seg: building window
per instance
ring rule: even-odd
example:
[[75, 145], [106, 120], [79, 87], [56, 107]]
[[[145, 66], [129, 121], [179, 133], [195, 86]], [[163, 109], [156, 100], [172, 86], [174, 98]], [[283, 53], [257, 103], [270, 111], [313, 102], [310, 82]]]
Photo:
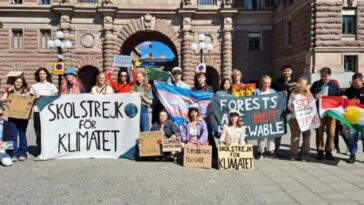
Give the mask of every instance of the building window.
[[49, 30], [41, 30], [41, 34], [40, 45], [41, 43], [40, 47], [43, 49], [49, 48], [47, 43], [49, 39], [50, 41], [51, 39], [51, 31]]
[[22, 48], [23, 48], [23, 31], [21, 30], [14, 30], [12, 31], [13, 39], [13, 48], [17, 49]]
[[22, 4], [22, 0], [11, 0], [11, 3], [14, 4]]
[[49, 4], [52, 2], [49, 0], [39, 0], [39, 4]]
[[356, 35], [356, 14], [355, 10], [343, 10], [342, 15], [342, 34], [345, 35]]
[[217, 5], [217, 0], [197, 0], [197, 4], [200, 5]]
[[344, 66], [345, 72], [356, 72], [357, 70], [357, 56], [344, 56]]
[[263, 0], [248, 0], [247, 8], [250, 10], [260, 10], [261, 8], [261, 1]]
[[287, 41], [288, 45], [291, 45], [292, 43], [292, 22], [290, 22], [292, 21], [288, 22], [288, 26], [287, 31], [288, 29], [287, 37]]
[[90, 4], [98, 4], [98, 0], [78, 0], [79, 3]]
[[260, 49], [260, 44], [261, 40], [260, 33], [258, 32], [252, 32], [248, 34], [248, 47], [249, 45], [248, 50], [251, 51], [259, 51]]

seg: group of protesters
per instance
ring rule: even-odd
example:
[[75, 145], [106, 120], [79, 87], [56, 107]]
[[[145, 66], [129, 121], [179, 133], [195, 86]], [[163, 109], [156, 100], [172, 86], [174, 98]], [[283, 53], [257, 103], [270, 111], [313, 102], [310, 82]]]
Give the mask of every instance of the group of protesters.
[[[158, 98], [153, 90], [153, 86], [149, 83], [145, 72], [128, 69], [120, 69], [114, 82], [112, 72], [100, 72], [97, 76], [96, 85], [91, 88], [91, 94], [104, 94], [138, 92], [141, 99], [140, 124], [140, 131], [162, 131], [165, 138], [179, 139], [183, 142], [199, 145], [220, 144], [228, 145], [245, 144], [246, 128], [241, 118], [242, 113], [237, 110], [230, 110], [228, 123], [224, 125], [221, 133], [216, 136], [219, 140], [213, 143], [209, 138], [210, 132], [206, 122], [201, 114], [198, 105], [192, 103], [189, 107], [185, 122], [179, 127], [169, 119], [169, 113], [164, 109], [154, 107]], [[285, 115], [291, 131], [290, 160], [297, 160], [306, 161], [310, 152], [310, 130], [301, 132], [297, 121], [293, 102], [298, 99], [313, 98], [318, 99], [322, 97], [322, 91], [328, 87], [328, 96], [340, 96], [357, 100], [360, 104], [364, 104], [364, 97], [363, 74], [355, 73], [352, 77], [352, 85], [342, 94], [338, 81], [331, 79], [331, 69], [326, 67], [320, 70], [321, 79], [315, 82], [309, 88], [308, 81], [305, 77], [300, 77], [296, 81], [291, 78], [292, 72], [291, 66], [285, 64], [282, 68], [282, 78], [272, 82], [272, 78], [267, 75], [262, 76], [258, 86], [251, 95], [265, 95], [280, 92], [285, 92], [287, 99], [287, 108]], [[39, 68], [34, 75], [36, 83], [28, 89], [28, 85], [24, 77], [18, 75], [10, 87], [6, 88], [1, 100], [5, 103], [11, 94], [30, 95], [34, 97], [33, 118], [36, 137], [37, 155], [41, 153], [41, 123], [37, 100], [42, 96], [46, 96], [86, 93], [85, 88], [77, 77], [77, 71], [73, 68], [66, 69], [63, 82], [59, 90], [51, 81], [51, 74], [46, 68]], [[332, 153], [335, 148], [339, 153], [339, 135], [341, 135], [347, 145], [350, 156], [347, 162], [352, 163], [356, 162], [357, 143], [361, 135], [357, 130], [349, 129], [332, 117], [326, 116], [321, 119], [320, 126], [316, 131], [317, 160], [335, 160]], [[8, 120], [3, 119], [4, 106], [0, 106], [0, 142], [14, 141], [12, 150], [6, 150], [5, 147], [0, 147], [0, 161], [5, 166], [10, 166], [13, 162], [26, 160], [28, 149], [26, 133], [29, 120], [25, 119], [8, 118]], [[184, 89], [195, 90], [203, 92], [214, 92], [213, 88], [207, 84], [207, 77], [205, 72], [196, 72], [196, 81], [193, 87], [183, 81], [183, 73], [181, 67], [174, 67], [170, 73], [170, 77], [167, 83], [172, 86]], [[256, 159], [269, 158], [281, 158], [280, 150], [281, 137], [271, 138], [257, 138], [257, 146]], [[239, 69], [234, 69], [231, 78], [222, 79], [220, 90], [214, 94], [222, 96], [234, 96], [234, 90], [238, 90], [244, 85], [242, 73]], [[156, 119], [150, 129], [149, 108], [158, 109], [158, 116], [152, 116]], [[327, 135], [326, 144], [324, 140], [325, 130]], [[299, 143], [302, 135], [302, 145]]]

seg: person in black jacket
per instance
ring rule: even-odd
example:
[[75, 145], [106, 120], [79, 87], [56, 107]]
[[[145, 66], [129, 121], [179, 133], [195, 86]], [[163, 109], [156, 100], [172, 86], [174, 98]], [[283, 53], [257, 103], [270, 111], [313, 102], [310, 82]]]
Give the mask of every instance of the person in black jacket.
[[8, 142], [13, 143], [15, 139], [14, 133], [14, 129], [12, 125], [6, 120], [3, 119], [3, 108], [1, 104], [0, 107], [0, 160], [2, 165], [5, 166], [10, 166], [12, 165], [12, 161], [10, 156], [12, 155], [11, 150], [7, 150], [4, 146], [4, 142]]
[[150, 131], [163, 131], [164, 137], [167, 138], [177, 139], [181, 139], [181, 134], [180, 130], [175, 123], [169, 120], [168, 118], [168, 114], [166, 110], [162, 110], [159, 114], [159, 121], [154, 123]]
[[[334, 142], [335, 133], [336, 125], [336, 120], [331, 117], [327, 116], [321, 119], [320, 127], [316, 131], [316, 136], [317, 156], [317, 160], [323, 160], [324, 156], [324, 152], [326, 152], [326, 158], [329, 160], [334, 160], [332, 153]], [[323, 96], [340, 96], [340, 91], [338, 85], [331, 78], [331, 68], [325, 67], [320, 70], [321, 80], [314, 82], [310, 89], [311, 92], [316, 99], [320, 99]], [[324, 133], [326, 127], [327, 140], [326, 138], [326, 145], [324, 148], [324, 139], [323, 137]]]
[[[349, 99], [352, 99], [356, 101], [361, 104], [364, 104], [364, 92], [363, 79], [363, 75], [360, 73], [355, 73], [352, 77], [352, 83], [351, 87], [346, 90], [344, 95]], [[346, 161], [349, 163], [354, 163], [356, 160], [356, 153], [358, 148], [357, 143], [359, 139], [359, 136], [363, 137], [361, 133], [358, 130], [352, 129], [349, 130], [350, 135], [349, 140], [349, 148], [350, 156], [349, 160]]]

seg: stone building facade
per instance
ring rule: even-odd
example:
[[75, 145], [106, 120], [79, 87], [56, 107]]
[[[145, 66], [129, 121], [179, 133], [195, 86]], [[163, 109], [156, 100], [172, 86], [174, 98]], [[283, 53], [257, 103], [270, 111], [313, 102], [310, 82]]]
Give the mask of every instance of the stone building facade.
[[203, 32], [207, 37], [207, 41], [213, 44], [214, 49], [202, 57], [208, 68], [208, 74], [215, 87], [222, 78], [229, 78], [234, 67], [242, 70], [245, 82], [256, 80], [265, 73], [277, 78], [282, 64], [290, 64], [294, 67], [296, 75], [315, 73], [321, 66], [331, 66], [335, 72], [343, 73], [343, 55], [347, 53], [356, 57], [357, 70], [364, 64], [363, 0], [354, 0], [350, 8], [355, 11], [357, 22], [356, 35], [343, 39], [341, 30], [342, 10], [347, 8], [347, 0], [154, 0], [0, 0], [0, 21], [4, 24], [0, 31], [0, 68], [1, 92], [6, 84], [5, 74], [12, 70], [23, 70], [30, 84], [34, 83], [34, 71], [41, 66], [52, 70], [53, 64], [57, 59], [57, 51], [47, 48], [46, 41], [50, 38], [55, 38], [55, 32], [61, 29], [65, 34], [64, 40], [72, 40], [73, 48], [63, 53], [66, 67], [72, 66], [77, 69], [82, 80], [89, 83], [98, 71], [112, 69], [113, 55], [120, 54], [130, 55], [137, 45], [145, 41], [159, 41], [167, 45], [175, 53], [177, 64], [183, 68], [185, 82], [193, 84], [195, 73], [195, 67], [200, 61], [199, 54], [192, 51], [190, 47], [193, 42], [198, 42], [198, 35]]

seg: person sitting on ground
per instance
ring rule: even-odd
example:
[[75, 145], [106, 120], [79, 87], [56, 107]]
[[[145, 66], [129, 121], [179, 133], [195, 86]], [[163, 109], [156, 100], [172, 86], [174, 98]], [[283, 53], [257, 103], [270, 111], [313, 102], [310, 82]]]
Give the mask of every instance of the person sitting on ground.
[[200, 114], [197, 104], [193, 104], [189, 106], [189, 108], [187, 116], [187, 120], [185, 122], [182, 126], [181, 131], [182, 141], [189, 144], [202, 145], [208, 145], [208, 134], [207, 125]]
[[196, 75], [195, 87], [194, 90], [202, 91], [207, 92], [213, 92], [213, 90], [211, 86], [206, 83], [206, 74], [203, 72], [198, 72]]
[[106, 80], [106, 76], [104, 72], [102, 72], [97, 75], [97, 81], [96, 85], [92, 87], [91, 93], [94, 94], [110, 94], [114, 93], [114, 91], [111, 86], [109, 86], [108, 82]]
[[169, 85], [173, 85], [180, 88], [190, 89], [190, 86], [186, 83], [182, 81], [182, 69], [179, 67], [174, 67], [171, 72], [171, 78], [169, 78], [167, 82]]
[[[23, 119], [12, 117], [8, 117], [8, 121], [13, 124], [16, 132], [16, 134], [13, 146], [14, 147], [12, 161], [15, 162], [19, 160], [19, 161], [23, 161], [27, 159], [27, 155], [28, 149], [26, 133], [27, 128], [29, 119]], [[2, 101], [7, 101], [10, 96], [13, 95], [19, 95], [24, 96], [29, 95], [27, 88], [27, 83], [24, 77], [22, 76], [17, 76], [14, 81], [13, 85], [5, 89], [5, 93], [2, 97]], [[17, 139], [19, 135], [19, 141]], [[19, 146], [18, 145], [19, 142]]]
[[240, 112], [237, 110], [230, 110], [229, 115], [229, 121], [228, 125], [224, 125], [222, 133], [220, 139], [220, 144], [225, 145], [244, 145], [245, 143], [245, 133], [246, 133], [245, 129], [246, 129], [240, 119]]
[[162, 110], [159, 114], [159, 122], [155, 122], [152, 126], [151, 130], [149, 131], [162, 131], [164, 136], [164, 138], [177, 139], [181, 139], [181, 133], [177, 125], [168, 119], [168, 114], [166, 110]]
[[[311, 130], [309, 130], [302, 132], [300, 129], [296, 116], [294, 104], [294, 100], [300, 100], [310, 98], [314, 97], [313, 96], [308, 88], [307, 79], [303, 77], [298, 79], [297, 84], [291, 93], [289, 99], [287, 108], [291, 111], [291, 115], [289, 123], [290, 128], [291, 132], [290, 158], [292, 161], [297, 159], [302, 161], [306, 161], [308, 157], [310, 149], [310, 140]], [[302, 145], [300, 151], [300, 155], [298, 158], [298, 150], [300, 137], [302, 133]]]
[[222, 80], [220, 88], [220, 91], [219, 91], [215, 94], [223, 97], [231, 97], [233, 96], [232, 89], [232, 81], [228, 78], [226, 78]]
[[[269, 157], [275, 157], [274, 153], [275, 145], [275, 139], [271, 137], [267, 138], [258, 138], [257, 142], [258, 144], [258, 152], [257, 159], [259, 159], [263, 158], [263, 155], [266, 147], [266, 156]], [[275, 90], [271, 88], [271, 77], [267, 75], [264, 75], [261, 79], [261, 88], [257, 88], [254, 92], [254, 95], [266, 95], [276, 93], [276, 91]], [[265, 145], [265, 141], [267, 141], [267, 145]]]
[[3, 105], [0, 105], [0, 161], [2, 165], [7, 167], [12, 165], [12, 161], [10, 156], [12, 155], [12, 151], [8, 150], [4, 147], [5, 143], [9, 143], [11, 144], [13, 143], [15, 139], [13, 127], [7, 120], [3, 119], [3, 114], [4, 108], [3, 110]]
[[67, 68], [64, 74], [65, 78], [63, 81], [61, 88], [61, 91], [62, 95], [67, 94], [76, 94], [85, 93], [86, 91], [84, 87], [81, 83], [77, 78], [77, 73], [75, 69], [71, 67]]
[[120, 70], [117, 75], [117, 82], [113, 81], [112, 78], [112, 72], [106, 72], [106, 78], [109, 83], [115, 92], [116, 93], [127, 93], [131, 91], [131, 82], [129, 74], [127, 70], [125, 69], [120, 69]]

